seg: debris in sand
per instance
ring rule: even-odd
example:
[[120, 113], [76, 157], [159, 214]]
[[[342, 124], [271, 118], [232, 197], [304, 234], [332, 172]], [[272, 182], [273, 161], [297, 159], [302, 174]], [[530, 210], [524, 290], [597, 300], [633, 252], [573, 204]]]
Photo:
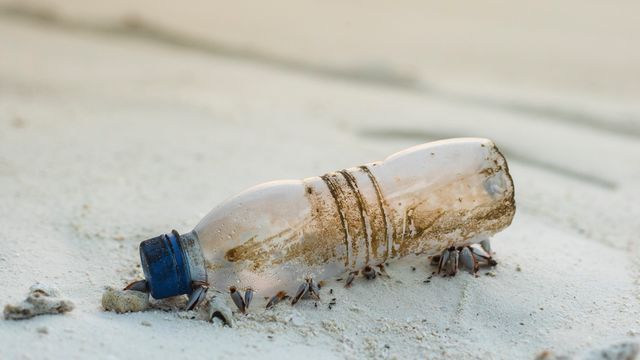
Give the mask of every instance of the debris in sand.
[[104, 293], [102, 299], [102, 306], [107, 311], [114, 311], [118, 313], [135, 312], [144, 311], [148, 309], [150, 305], [149, 300], [149, 295], [143, 292], [132, 290], [120, 290], [109, 287]]
[[337, 334], [342, 334], [344, 327], [333, 320], [323, 320], [321, 323], [322, 326], [327, 332]]
[[74, 306], [72, 301], [61, 297], [59, 290], [53, 287], [38, 283], [30, 287], [29, 293], [26, 299], [21, 303], [14, 305], [7, 304], [4, 309], [4, 317], [8, 320], [19, 320], [28, 319], [38, 315], [47, 314], [61, 314], [73, 310]]
[[599, 350], [591, 352], [585, 359], [590, 360], [632, 360], [636, 359], [640, 351], [640, 347], [638, 343], [628, 342], [621, 343], [615, 344], [604, 349]]
[[[640, 351], [640, 347], [638, 343], [628, 342], [624, 342], [615, 344], [606, 348], [589, 352], [585, 357], [580, 357], [581, 359], [590, 360], [636, 360]], [[561, 355], [557, 355], [547, 349], [536, 356], [534, 360], [570, 360], [570, 357]]]
[[540, 353], [536, 356], [534, 360], [569, 360], [569, 358], [565, 356], [559, 355], [557, 355], [552, 352], [548, 350], [545, 350]]

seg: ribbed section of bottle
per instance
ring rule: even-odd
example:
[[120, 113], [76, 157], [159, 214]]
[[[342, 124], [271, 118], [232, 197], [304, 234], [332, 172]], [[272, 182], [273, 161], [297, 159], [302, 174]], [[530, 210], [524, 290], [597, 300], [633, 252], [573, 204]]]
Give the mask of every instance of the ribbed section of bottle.
[[[322, 253], [325, 256], [338, 255], [344, 263], [345, 267], [353, 269], [358, 269], [367, 264], [376, 264], [384, 262], [393, 252], [393, 244], [394, 232], [389, 207], [379, 184], [370, 168], [377, 166], [377, 162], [370, 164], [329, 173], [319, 177], [304, 179], [305, 192], [311, 208], [312, 219], [305, 228], [305, 240], [310, 241], [316, 240], [326, 242], [327, 246]], [[330, 238], [335, 241], [326, 241]]]
[[[511, 223], [515, 210], [512, 183], [505, 160], [492, 143], [486, 143], [478, 150], [467, 147], [467, 151], [474, 156], [467, 156], [463, 151], [450, 162], [439, 159], [437, 151], [408, 153], [387, 160], [334, 172], [304, 180], [305, 192], [310, 205], [312, 217], [304, 226], [304, 237], [301, 243], [314, 250], [315, 262], [321, 262], [321, 257], [341, 259], [347, 269], [361, 269], [365, 264], [374, 265], [380, 264], [390, 258], [422, 253], [435, 254], [451, 246], [458, 246], [479, 241], [496, 233]], [[412, 156], [420, 158], [406, 160]]]

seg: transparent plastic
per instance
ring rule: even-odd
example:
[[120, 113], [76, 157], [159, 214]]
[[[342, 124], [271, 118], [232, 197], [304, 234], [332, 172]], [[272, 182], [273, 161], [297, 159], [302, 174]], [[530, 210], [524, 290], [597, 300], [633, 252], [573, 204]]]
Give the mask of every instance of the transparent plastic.
[[250, 188], [215, 207], [194, 229], [203, 249], [211, 285], [222, 290], [232, 285], [239, 288], [250, 287], [264, 296], [269, 296], [280, 290], [292, 292], [308, 275], [319, 281], [353, 270], [414, 254], [434, 255], [451, 246], [460, 246], [480, 241], [509, 226], [515, 213], [514, 190], [506, 160], [489, 139], [464, 138], [440, 141], [416, 146], [392, 155], [385, 160], [301, 180], [285, 180], [266, 183]]

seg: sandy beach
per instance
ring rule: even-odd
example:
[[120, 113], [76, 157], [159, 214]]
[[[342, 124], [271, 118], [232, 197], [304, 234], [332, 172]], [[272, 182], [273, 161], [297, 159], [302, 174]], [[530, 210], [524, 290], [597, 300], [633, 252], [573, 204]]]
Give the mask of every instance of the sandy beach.
[[[357, 52], [354, 43], [388, 8], [373, 7], [336, 43], [316, 38], [305, 47], [300, 32], [287, 39], [265, 30], [277, 23], [272, 16], [247, 15], [254, 27], [230, 31], [233, 18], [208, 24], [191, 6], [172, 17], [173, 6], [159, 5], [151, 10], [118, 1], [109, 10], [67, 2], [45, 1], [0, 6], [0, 152], [0, 299], [3, 306], [23, 300], [30, 286], [37, 282], [53, 285], [76, 304], [73, 311], [21, 321], [0, 320], [0, 359], [97, 358], [101, 359], [178, 358], [327, 358], [532, 359], [545, 351], [579, 360], [617, 343], [640, 343], [640, 126], [638, 48], [627, 41], [638, 26], [629, 20], [635, 5], [630, 3], [613, 10], [601, 5], [583, 11], [582, 21], [569, 16], [563, 29], [547, 9], [532, 6], [530, 24], [556, 24], [543, 33], [528, 32], [508, 21], [527, 35], [533, 49], [523, 49], [490, 34], [503, 30], [479, 25], [479, 42], [492, 56], [458, 41], [434, 59], [423, 54], [440, 49], [431, 34], [421, 56], [408, 52], [386, 57], [369, 38]], [[424, 282], [433, 270], [425, 257], [413, 256], [388, 264], [389, 277], [359, 282], [349, 289], [333, 281], [323, 287], [318, 308], [310, 300], [265, 311], [262, 293], [247, 317], [236, 313], [234, 328], [199, 320], [197, 312], [154, 310], [126, 315], [103, 311], [100, 301], [106, 286], [120, 287], [140, 277], [138, 243], [173, 229], [188, 232], [213, 206], [245, 188], [269, 180], [303, 178], [380, 159], [413, 145], [440, 139], [466, 136], [491, 137], [506, 155], [515, 184], [517, 211], [513, 224], [492, 240], [498, 267], [481, 271], [478, 279], [466, 274]], [[448, 29], [474, 12], [453, 7], [429, 13], [443, 21], [424, 29], [425, 34]], [[312, 25], [333, 13], [335, 4], [327, 4], [325, 10], [313, 8]], [[456, 44], [476, 55], [468, 64], [457, 63]], [[484, 20], [507, 15], [509, 9], [497, 3]], [[603, 30], [589, 23], [599, 12], [610, 26]], [[543, 54], [556, 53], [554, 64], [543, 66]], [[412, 33], [403, 46], [409, 48], [422, 38]], [[221, 51], [218, 43], [230, 44], [241, 52]], [[242, 6], [211, 14], [239, 14]], [[301, 20], [293, 15], [284, 23], [292, 27]], [[582, 30], [593, 46], [577, 41]], [[393, 50], [391, 35], [379, 44]], [[169, 31], [153, 33], [151, 23]], [[564, 1], [565, 11], [579, 5]], [[293, 7], [295, 15], [311, 9]]]

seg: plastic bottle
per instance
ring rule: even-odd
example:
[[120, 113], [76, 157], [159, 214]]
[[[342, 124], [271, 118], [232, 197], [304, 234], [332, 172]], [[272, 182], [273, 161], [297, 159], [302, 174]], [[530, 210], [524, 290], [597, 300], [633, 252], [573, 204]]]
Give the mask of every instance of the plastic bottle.
[[416, 146], [389, 156], [385, 160], [301, 180], [284, 180], [265, 183], [251, 188], [229, 199], [212, 209], [191, 232], [179, 236], [177, 231], [142, 242], [140, 252], [148, 288], [155, 299], [182, 294], [191, 294], [192, 299], [202, 295], [193, 291], [208, 284], [224, 291], [230, 287], [251, 288], [263, 296], [270, 296], [280, 290], [291, 292], [308, 276], [318, 281], [346, 272], [412, 254], [435, 255], [452, 246], [462, 246], [483, 240], [508, 226], [515, 213], [514, 190], [506, 160], [490, 140], [477, 138], [461, 138], [434, 142]]

